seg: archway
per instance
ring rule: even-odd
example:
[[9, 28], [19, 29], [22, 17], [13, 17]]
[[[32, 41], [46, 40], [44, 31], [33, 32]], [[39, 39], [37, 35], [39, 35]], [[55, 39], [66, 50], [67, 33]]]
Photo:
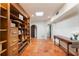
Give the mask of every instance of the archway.
[[36, 25], [32, 25], [31, 28], [31, 38], [37, 38], [37, 26]]

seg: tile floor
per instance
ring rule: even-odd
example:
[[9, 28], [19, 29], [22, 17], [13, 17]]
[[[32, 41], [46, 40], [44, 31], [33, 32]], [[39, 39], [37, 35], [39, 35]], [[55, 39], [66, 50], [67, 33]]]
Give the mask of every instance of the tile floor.
[[65, 56], [66, 54], [64, 51], [57, 46], [53, 44], [54, 43], [50, 40], [45, 40], [39, 39], [41, 40], [36, 39], [32, 39], [32, 40], [28, 47], [26, 48], [25, 48], [24, 52], [20, 55], [25, 56]]

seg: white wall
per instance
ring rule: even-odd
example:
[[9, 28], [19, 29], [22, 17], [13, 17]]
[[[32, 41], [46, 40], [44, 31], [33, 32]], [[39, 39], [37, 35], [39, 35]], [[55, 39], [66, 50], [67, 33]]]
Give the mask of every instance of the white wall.
[[[52, 24], [52, 35], [55, 35], [56, 34], [56, 35], [63, 35], [63, 36], [71, 37], [73, 33], [76, 33], [76, 32], [79, 33], [79, 4], [74, 7], [74, 10], [73, 9], [70, 12], [73, 11], [71, 14], [68, 13], [69, 15], [67, 15], [66, 16], [64, 15], [64, 17], [62, 15], [63, 21], [61, 21], [57, 23]], [[71, 4], [66, 4], [66, 5], [64, 5], [64, 7], [61, 9], [62, 11], [65, 10], [65, 8], [69, 7], [68, 5], [70, 5], [71, 6]], [[74, 14], [73, 12], [75, 12]], [[73, 16], [71, 16], [73, 14]], [[66, 6], [66, 7], [65, 7]], [[60, 12], [61, 13], [61, 12]], [[66, 13], [67, 14], [67, 13]], [[66, 17], [66, 18], [65, 18]], [[57, 20], [58, 20], [58, 19]]]
[[[52, 24], [52, 37], [53, 39], [53, 35], [62, 35], [70, 38], [71, 36], [72, 38], [72, 34], [75, 33], [79, 33], [79, 9], [76, 9], [77, 12], [78, 10], [78, 14], [75, 15], [71, 17], [71, 16], [65, 19], [63, 17], [63, 21], [59, 22], [55, 24]], [[65, 48], [67, 48], [67, 44], [61, 41], [61, 45]], [[70, 46], [70, 51], [73, 53], [77, 51], [75, 49], [71, 47], [71, 44]], [[57, 41], [56, 41], [57, 43], [59, 42]], [[69, 15], [68, 14], [68, 16], [69, 16]]]
[[37, 27], [37, 39], [47, 39], [49, 28], [48, 29], [48, 24], [45, 22], [32, 22], [31, 25], [36, 25]]
[[52, 30], [53, 35], [61, 35], [69, 37], [71, 37], [73, 33], [74, 33], [78, 32], [79, 34], [79, 15], [75, 15], [75, 16], [60, 22], [56, 24], [51, 25], [53, 26], [52, 28], [53, 32]]

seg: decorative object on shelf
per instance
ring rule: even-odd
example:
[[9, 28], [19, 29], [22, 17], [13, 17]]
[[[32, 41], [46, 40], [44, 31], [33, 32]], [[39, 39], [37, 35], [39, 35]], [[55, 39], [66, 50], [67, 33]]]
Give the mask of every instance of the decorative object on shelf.
[[77, 39], [79, 35], [75, 34], [73, 34], [74, 39], [77, 40], [79, 39]]
[[16, 25], [13, 23], [11, 23], [11, 27], [15, 27]]

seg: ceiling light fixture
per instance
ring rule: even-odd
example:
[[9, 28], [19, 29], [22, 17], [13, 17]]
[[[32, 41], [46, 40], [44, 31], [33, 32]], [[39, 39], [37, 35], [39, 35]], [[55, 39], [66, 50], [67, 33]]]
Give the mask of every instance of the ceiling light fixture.
[[44, 12], [36, 12], [35, 15], [38, 16], [43, 16], [44, 14]]

